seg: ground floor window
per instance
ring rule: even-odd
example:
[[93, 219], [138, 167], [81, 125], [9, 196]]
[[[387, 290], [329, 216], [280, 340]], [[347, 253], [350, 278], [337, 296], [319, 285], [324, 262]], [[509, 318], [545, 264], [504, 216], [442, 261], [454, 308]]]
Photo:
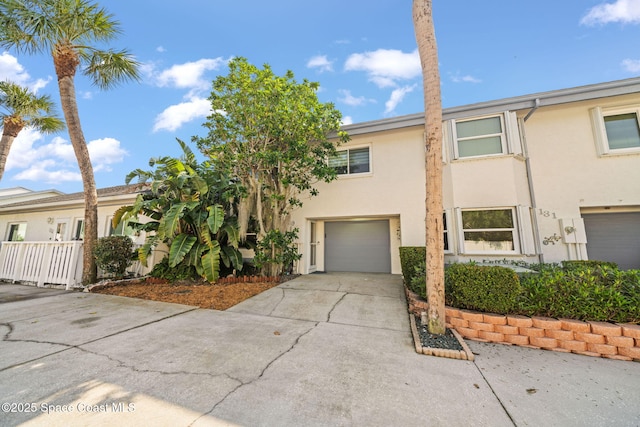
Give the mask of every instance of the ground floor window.
[[27, 224], [25, 223], [17, 223], [13, 224], [10, 224], [8, 236], [8, 241], [24, 241], [25, 239]]
[[469, 253], [475, 252], [482, 253], [500, 252], [503, 253], [516, 251], [517, 246], [516, 241], [516, 229], [514, 217], [514, 211], [511, 207], [504, 209], [478, 210], [462, 210], [461, 217], [463, 236], [464, 252]]
[[84, 238], [84, 220], [80, 219], [78, 219], [75, 224], [73, 240], [83, 240]]

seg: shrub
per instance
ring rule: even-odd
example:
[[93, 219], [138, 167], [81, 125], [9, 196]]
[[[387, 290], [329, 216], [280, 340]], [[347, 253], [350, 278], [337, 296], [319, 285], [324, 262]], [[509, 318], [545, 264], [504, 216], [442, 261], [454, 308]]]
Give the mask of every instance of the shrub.
[[202, 278], [198, 273], [195, 266], [189, 265], [182, 263], [174, 267], [170, 267], [168, 257], [164, 257], [160, 262], [155, 265], [149, 274], [152, 277], [159, 278], [171, 281], [182, 280], [194, 280]]
[[445, 270], [445, 297], [448, 305], [459, 308], [463, 308], [487, 312], [505, 314], [512, 312], [517, 306], [518, 298], [521, 292], [520, 282], [516, 273], [511, 269], [498, 266], [481, 266], [470, 264], [452, 264]]
[[[423, 277], [424, 275], [424, 265], [426, 261], [426, 247], [422, 246], [417, 247], [401, 247], [399, 248], [401, 267], [405, 285], [417, 293], [419, 293], [412, 287], [413, 279], [416, 275], [416, 268], [422, 266]], [[423, 279], [422, 288], [425, 287], [424, 281]], [[421, 293], [425, 293], [424, 289]]]
[[426, 260], [421, 260], [423, 261], [414, 267], [414, 273], [408, 286], [412, 291], [419, 295], [424, 299], [427, 300], [426, 291]]
[[133, 251], [133, 242], [128, 236], [109, 236], [100, 238], [97, 242], [93, 252], [98, 268], [105, 272], [118, 278], [123, 277], [127, 269], [137, 257], [137, 253]]
[[597, 260], [566, 260], [562, 262], [562, 268], [567, 271], [583, 269], [588, 268], [600, 268], [605, 267], [607, 268], [618, 269], [618, 265], [614, 262], [601, 261]]
[[568, 318], [587, 321], [603, 321], [636, 323], [640, 321], [640, 270], [622, 271], [608, 267], [606, 263], [596, 268], [584, 266], [571, 269], [551, 269], [543, 271], [539, 274], [522, 277], [523, 293], [520, 302], [520, 314], [545, 316], [559, 318]]

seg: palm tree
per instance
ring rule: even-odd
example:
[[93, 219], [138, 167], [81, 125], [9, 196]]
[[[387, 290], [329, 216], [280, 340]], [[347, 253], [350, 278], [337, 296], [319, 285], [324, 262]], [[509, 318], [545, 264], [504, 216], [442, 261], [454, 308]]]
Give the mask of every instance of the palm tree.
[[425, 125], [426, 211], [426, 292], [429, 305], [428, 314], [428, 329], [431, 334], [445, 334], [444, 248], [443, 235], [442, 170], [442, 110], [437, 48], [432, 12], [432, 0], [413, 0], [413, 17], [414, 27], [422, 69], [424, 94], [425, 114]]
[[127, 51], [102, 50], [91, 45], [109, 41], [120, 33], [119, 23], [105, 10], [89, 0], [0, 0], [0, 46], [29, 54], [46, 53], [52, 56], [58, 81], [61, 103], [70, 138], [82, 177], [85, 202], [85, 231], [83, 257], [83, 284], [95, 282], [97, 272], [93, 251], [97, 238], [97, 192], [88, 150], [81, 126], [75, 92], [74, 77], [79, 68], [101, 89], [107, 89], [122, 81], [139, 79], [138, 64]]
[[26, 88], [8, 81], [2, 81], [0, 85], [0, 117], [2, 121], [3, 130], [0, 142], [0, 180], [2, 179], [8, 155], [13, 142], [20, 132], [26, 127], [31, 127], [42, 133], [54, 133], [62, 130], [65, 126], [63, 121], [54, 114], [54, 104], [48, 95], [38, 96]]

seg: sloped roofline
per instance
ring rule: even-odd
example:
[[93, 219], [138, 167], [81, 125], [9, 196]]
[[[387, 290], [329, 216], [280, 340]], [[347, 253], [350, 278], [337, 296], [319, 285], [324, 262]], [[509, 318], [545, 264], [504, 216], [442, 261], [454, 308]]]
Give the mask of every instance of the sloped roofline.
[[[51, 209], [84, 203], [84, 192], [77, 192], [76, 193], [64, 194], [50, 197], [4, 205], [0, 207], [0, 214], [18, 210], [23, 210], [32, 208], [35, 210]], [[131, 198], [131, 196], [148, 190], [150, 184], [133, 184], [102, 188], [97, 190], [99, 205], [101, 201]]]
[[[515, 111], [602, 98], [640, 92], [640, 77], [627, 79], [550, 91], [460, 106], [443, 109], [443, 120], [456, 119], [483, 115], [506, 111]], [[352, 135], [364, 134], [417, 126], [424, 126], [424, 112], [414, 114], [346, 125], [341, 129]]]

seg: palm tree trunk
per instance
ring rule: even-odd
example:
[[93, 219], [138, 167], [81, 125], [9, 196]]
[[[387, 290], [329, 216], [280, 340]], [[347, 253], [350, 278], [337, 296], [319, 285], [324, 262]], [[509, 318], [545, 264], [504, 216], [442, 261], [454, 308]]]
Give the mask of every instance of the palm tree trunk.
[[83, 284], [95, 283], [97, 279], [97, 269], [93, 252], [97, 239], [97, 210], [98, 204], [97, 191], [91, 161], [79, 118], [73, 76], [66, 75], [58, 77], [58, 82], [62, 106], [70, 138], [82, 177], [85, 203], [83, 257], [83, 273], [82, 280]]
[[13, 142], [21, 130], [22, 130], [23, 126], [15, 123], [9, 118], [5, 118], [3, 121], [3, 132], [2, 136], [0, 140], [0, 181], [4, 173], [5, 168], [7, 159]]
[[426, 292], [429, 305], [428, 314], [428, 329], [430, 333], [441, 334], [445, 333], [444, 272], [443, 213], [442, 192], [442, 111], [437, 46], [433, 21], [431, 0], [413, 0], [413, 16], [415, 32], [422, 69], [423, 78], [425, 113], [425, 149], [426, 187]]

